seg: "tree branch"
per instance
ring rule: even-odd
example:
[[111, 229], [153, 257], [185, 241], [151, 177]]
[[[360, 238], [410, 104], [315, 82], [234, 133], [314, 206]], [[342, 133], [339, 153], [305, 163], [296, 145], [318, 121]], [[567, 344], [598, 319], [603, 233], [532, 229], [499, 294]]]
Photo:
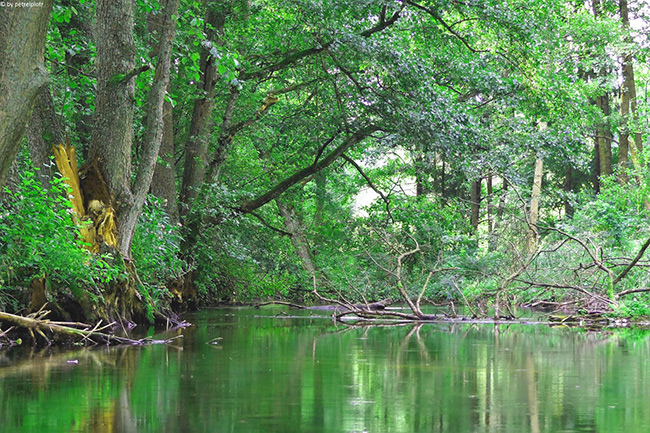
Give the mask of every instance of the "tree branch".
[[[261, 78], [270, 73], [280, 70], [297, 62], [304, 58], [318, 54], [330, 47], [335, 41], [334, 39], [317, 46], [309, 48], [290, 54], [286, 53], [283, 59], [267, 67], [255, 72], [241, 72], [239, 76], [239, 80], [245, 80]], [[402, 12], [405, 7], [405, 3], [387, 20], [385, 20], [385, 9], [378, 24], [360, 33], [360, 36], [367, 38], [374, 34], [382, 31], [394, 24], [400, 17]]]
[[347, 156], [348, 155], [343, 154], [342, 157], [345, 161], [349, 163], [357, 169], [357, 170], [366, 181], [369, 187], [375, 191], [382, 199], [385, 203], [387, 213], [393, 224], [395, 221], [390, 211], [390, 202], [388, 198], [377, 188], [363, 170], [354, 160]]
[[434, 10], [410, 0], [406, 0], [404, 4], [409, 4], [416, 8], [425, 12], [432, 16], [438, 22], [448, 31], [458, 39], [473, 53], [485, 53], [490, 51], [488, 50], [481, 50], [473, 48], [462, 35], [461, 35], [442, 19], [442, 17]]
[[289, 188], [309, 176], [318, 172], [331, 164], [348, 149], [362, 141], [373, 133], [379, 130], [379, 127], [373, 125], [364, 128], [351, 135], [335, 149], [324, 158], [318, 162], [303, 169], [283, 180], [276, 185], [267, 192], [252, 200], [241, 203], [237, 210], [243, 213], [248, 213], [260, 207], [279, 196]]
[[[633, 260], [629, 264], [614, 280], [611, 284], [615, 285], [623, 279], [627, 274], [637, 263], [641, 259], [644, 254], [646, 250], [650, 245], [650, 237], [643, 245]], [[620, 297], [620, 293], [618, 296]]]
[[291, 237], [294, 235], [291, 233], [273, 226], [264, 219], [259, 215], [253, 212], [248, 212], [248, 214], [254, 217], [260, 221], [264, 226], [282, 235]]

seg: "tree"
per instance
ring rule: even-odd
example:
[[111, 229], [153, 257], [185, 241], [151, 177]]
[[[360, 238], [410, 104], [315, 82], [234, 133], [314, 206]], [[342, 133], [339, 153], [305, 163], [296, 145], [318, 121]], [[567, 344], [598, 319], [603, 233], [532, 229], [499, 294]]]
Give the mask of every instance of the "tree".
[[53, 1], [46, 0], [33, 7], [0, 7], [0, 105], [2, 109], [0, 113], [0, 187], [5, 184], [9, 170], [23, 138], [33, 105], [38, 95], [48, 83], [48, 75], [43, 63], [43, 55], [48, 24]]
[[133, 185], [131, 155], [133, 143], [134, 77], [149, 68], [148, 64], [136, 68], [133, 34], [133, 13], [131, 1], [111, 1], [99, 0], [97, 7], [97, 53], [96, 68], [98, 72], [96, 108], [90, 151], [91, 160], [97, 167], [105, 181], [110, 203], [116, 208], [118, 221], [118, 247], [123, 256], [128, 260], [135, 227], [151, 184], [163, 134], [163, 105], [169, 77], [172, 42], [175, 35], [178, 0], [167, 0], [162, 4], [163, 23], [160, 27], [157, 63], [152, 85], [147, 100], [146, 128], [142, 146], [142, 154]]

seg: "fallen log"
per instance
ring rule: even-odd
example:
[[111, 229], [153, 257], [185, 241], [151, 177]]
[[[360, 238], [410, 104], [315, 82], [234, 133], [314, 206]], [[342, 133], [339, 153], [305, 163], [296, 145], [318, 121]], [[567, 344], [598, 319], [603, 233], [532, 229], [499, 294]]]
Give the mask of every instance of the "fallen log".
[[28, 330], [35, 341], [34, 330], [40, 335], [50, 344], [50, 340], [45, 334], [46, 331], [56, 335], [62, 335], [83, 342], [88, 341], [93, 343], [141, 345], [150, 344], [162, 344], [170, 342], [172, 340], [135, 339], [109, 334], [101, 331], [114, 324], [109, 324], [100, 328], [100, 324], [93, 326], [81, 323], [73, 323], [63, 324], [43, 318], [50, 311], [43, 311], [34, 317], [27, 317], [4, 312], [0, 312], [0, 321], [14, 325]]

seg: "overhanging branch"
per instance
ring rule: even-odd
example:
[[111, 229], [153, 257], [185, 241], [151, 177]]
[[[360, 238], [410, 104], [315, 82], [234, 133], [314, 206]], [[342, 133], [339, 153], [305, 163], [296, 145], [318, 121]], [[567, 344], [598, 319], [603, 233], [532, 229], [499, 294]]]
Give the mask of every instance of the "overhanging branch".
[[360, 130], [352, 134], [342, 143], [325, 157], [319, 161], [303, 169], [283, 180], [277, 184], [267, 192], [256, 198], [242, 203], [237, 210], [243, 213], [248, 213], [260, 207], [279, 196], [289, 188], [307, 177], [320, 171], [331, 164], [346, 151], [380, 129], [379, 127], [372, 125]]

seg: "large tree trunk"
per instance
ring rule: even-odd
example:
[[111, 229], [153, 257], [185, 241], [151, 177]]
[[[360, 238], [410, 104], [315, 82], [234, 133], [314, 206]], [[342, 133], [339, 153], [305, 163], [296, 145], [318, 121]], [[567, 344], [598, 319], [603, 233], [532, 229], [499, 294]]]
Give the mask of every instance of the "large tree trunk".
[[0, 7], [0, 189], [5, 183], [10, 169], [24, 135], [32, 107], [38, 95], [48, 82], [48, 75], [43, 63], [44, 48], [53, 0], [43, 0], [38, 7]]
[[97, 8], [97, 54], [98, 88], [94, 126], [91, 144], [91, 159], [97, 163], [117, 212], [118, 226], [118, 247], [124, 257], [129, 259], [132, 238], [152, 179], [163, 135], [163, 101], [168, 85], [172, 42], [175, 32], [178, 0], [168, 0], [162, 3], [164, 24], [160, 29], [158, 59], [153, 82], [147, 100], [147, 119], [141, 158], [133, 189], [130, 188], [131, 170], [131, 151], [132, 145], [134, 76], [143, 68], [136, 70], [134, 61], [135, 49], [132, 33], [133, 25], [132, 1], [126, 0], [99, 0]]
[[[119, 219], [127, 209], [133, 205], [133, 197], [129, 187], [131, 176], [131, 157], [133, 134], [135, 51], [133, 36], [133, 13], [131, 0], [98, 0], [95, 38], [97, 50], [96, 60], [97, 92], [95, 103], [94, 125], [91, 137], [90, 154], [91, 161], [96, 162], [111, 197]], [[128, 251], [122, 251], [123, 255], [128, 255]]]

